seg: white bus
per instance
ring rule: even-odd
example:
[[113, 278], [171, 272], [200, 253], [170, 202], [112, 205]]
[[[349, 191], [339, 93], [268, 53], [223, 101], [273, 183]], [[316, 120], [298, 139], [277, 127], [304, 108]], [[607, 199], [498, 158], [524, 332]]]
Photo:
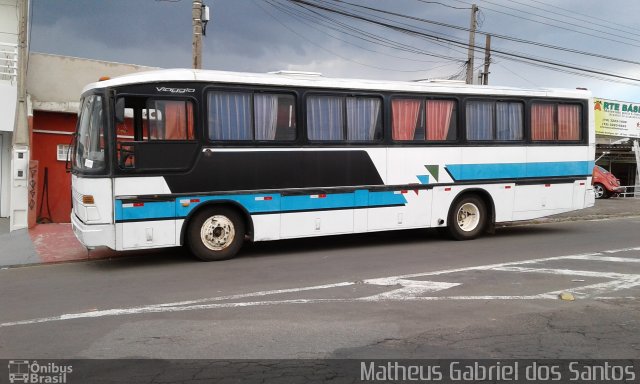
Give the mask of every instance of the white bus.
[[406, 82], [326, 78], [319, 74], [285, 71], [263, 74], [177, 69], [147, 72], [100, 81], [87, 86], [83, 92], [71, 163], [73, 206], [71, 219], [76, 236], [88, 248], [106, 246], [117, 251], [187, 245], [193, 254], [202, 260], [220, 260], [234, 257], [244, 242], [430, 227], [447, 228], [453, 239], [470, 240], [491, 229], [495, 223], [532, 219], [593, 206], [594, 198], [591, 181], [595, 150], [592, 97], [586, 90], [522, 89], [441, 82]]

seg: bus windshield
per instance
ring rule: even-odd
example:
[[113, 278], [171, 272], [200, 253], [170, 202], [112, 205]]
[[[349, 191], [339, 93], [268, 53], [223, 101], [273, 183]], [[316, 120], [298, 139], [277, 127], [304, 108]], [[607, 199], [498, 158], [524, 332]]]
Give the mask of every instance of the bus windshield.
[[95, 171], [103, 169], [105, 164], [104, 158], [105, 150], [104, 130], [103, 123], [103, 108], [102, 97], [98, 95], [90, 95], [83, 99], [80, 111], [74, 154], [73, 166], [75, 170], [86, 171]]

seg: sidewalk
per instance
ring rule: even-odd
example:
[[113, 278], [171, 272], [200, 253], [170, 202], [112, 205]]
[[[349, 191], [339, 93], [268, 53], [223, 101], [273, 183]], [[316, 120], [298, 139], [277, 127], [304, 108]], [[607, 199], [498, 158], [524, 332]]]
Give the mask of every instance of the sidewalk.
[[[0, 218], [0, 268], [22, 265], [92, 260], [135, 255], [141, 253], [147, 253], [151, 251], [137, 251], [117, 252], [104, 248], [89, 251], [77, 241], [69, 224], [41, 224], [30, 230], [19, 230], [9, 233], [9, 224], [8, 219]], [[626, 198], [610, 198], [612, 199], [597, 200], [595, 206], [591, 208], [524, 222], [517, 222], [517, 224], [534, 224], [567, 221], [603, 219], [621, 217], [640, 216], [640, 199]]]

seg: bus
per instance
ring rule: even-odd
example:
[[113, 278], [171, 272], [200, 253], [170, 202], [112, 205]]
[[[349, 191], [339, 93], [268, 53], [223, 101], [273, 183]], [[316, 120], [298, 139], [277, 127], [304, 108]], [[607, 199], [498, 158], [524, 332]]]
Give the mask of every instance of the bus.
[[442, 81], [387, 81], [328, 78], [318, 73], [283, 71], [262, 74], [182, 69], [171, 69], [138, 73], [94, 82], [83, 89], [71, 160], [73, 206], [71, 216], [72, 227], [79, 240], [88, 248], [105, 246], [115, 250], [132, 250], [186, 245], [196, 257], [206, 261], [229, 259], [237, 254], [244, 241], [260, 241], [418, 228], [440, 228], [454, 239], [469, 240], [491, 231], [496, 223], [533, 219], [594, 206], [594, 194], [591, 182], [595, 151], [593, 100], [588, 90], [532, 89], [471, 85]]

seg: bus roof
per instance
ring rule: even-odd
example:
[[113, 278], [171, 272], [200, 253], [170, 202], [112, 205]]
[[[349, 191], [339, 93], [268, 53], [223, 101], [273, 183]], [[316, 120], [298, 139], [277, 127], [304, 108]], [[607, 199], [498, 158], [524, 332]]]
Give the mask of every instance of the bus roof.
[[89, 84], [83, 89], [82, 93], [94, 89], [135, 84], [172, 82], [205, 82], [227, 84], [240, 84], [342, 89], [376, 91], [420, 92], [445, 93], [458, 93], [483, 95], [489, 94], [570, 98], [591, 98], [591, 92], [581, 89], [566, 89], [544, 88], [532, 89], [485, 85], [469, 85], [457, 82], [432, 80], [408, 81], [393, 81], [362, 79], [335, 78], [325, 77], [318, 73], [308, 72], [282, 71], [267, 73], [249, 73], [207, 70], [181, 69], [163, 69], [129, 74]]

